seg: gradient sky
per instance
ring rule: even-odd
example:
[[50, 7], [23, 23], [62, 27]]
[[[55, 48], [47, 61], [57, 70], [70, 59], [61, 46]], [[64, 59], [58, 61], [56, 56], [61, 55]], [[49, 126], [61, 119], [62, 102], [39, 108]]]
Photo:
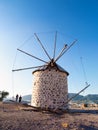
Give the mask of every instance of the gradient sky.
[[[57, 47], [56, 56], [62, 48], [65, 42], [69, 45], [75, 39], [79, 40], [57, 63], [67, 70], [70, 74], [68, 78], [68, 88], [69, 92], [77, 92], [81, 90], [81, 89], [85, 87], [85, 83], [86, 81], [92, 85], [82, 94], [98, 94], [98, 35], [98, 0], [0, 0], [0, 64], [0, 91], [4, 90], [9, 92], [11, 96], [17, 94], [17, 93], [23, 95], [27, 94], [31, 94], [32, 90], [32, 70], [28, 70], [19, 72], [12, 73], [12, 68], [19, 68], [40, 65], [44, 64], [42, 62], [38, 62], [32, 58], [25, 55], [17, 51], [17, 48], [24, 49], [24, 50], [45, 60], [48, 60], [45, 55], [42, 49], [41, 49], [33, 35], [36, 32], [49, 53], [52, 57], [53, 51], [53, 47], [55, 31], [58, 30]], [[81, 63], [80, 57], [82, 57], [82, 60], [86, 75], [85, 77]], [[16, 55], [17, 52], [17, 56]]]

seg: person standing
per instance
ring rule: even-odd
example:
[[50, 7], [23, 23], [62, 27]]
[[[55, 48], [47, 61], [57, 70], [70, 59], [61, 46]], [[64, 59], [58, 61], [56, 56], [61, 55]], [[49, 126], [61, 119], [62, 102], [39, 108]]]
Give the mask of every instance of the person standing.
[[17, 93], [16, 98], [16, 103], [18, 101], [18, 97], [19, 97]]
[[20, 103], [22, 99], [21, 94], [19, 98], [19, 103]]

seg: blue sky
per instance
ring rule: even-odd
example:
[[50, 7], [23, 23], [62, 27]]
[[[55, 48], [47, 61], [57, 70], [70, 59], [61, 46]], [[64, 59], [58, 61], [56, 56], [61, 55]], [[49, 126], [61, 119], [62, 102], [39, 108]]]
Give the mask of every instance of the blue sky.
[[[97, 59], [98, 53], [98, 1], [96, 0], [39, 0], [0, 0], [0, 64], [1, 62], [0, 69], [0, 90], [6, 90], [10, 92], [10, 95], [14, 95], [18, 93], [23, 95], [32, 93], [32, 70], [18, 72], [12, 73], [13, 63], [15, 68], [20, 67], [26, 67], [39, 65], [44, 64], [37, 61], [19, 52], [17, 52], [17, 48], [24, 49], [32, 54], [42, 58], [46, 61], [46, 57], [45, 55], [39, 46], [36, 40], [33, 35], [36, 32], [43, 43], [47, 50], [50, 54], [52, 56], [55, 31], [57, 30], [58, 32], [57, 45], [57, 49], [56, 53], [57, 55], [65, 43], [69, 44], [75, 40], [73, 39], [78, 39], [77, 43], [57, 62], [70, 73], [68, 80], [68, 85], [69, 92], [77, 92], [85, 87], [85, 80], [92, 85], [82, 94], [98, 94], [98, 70], [97, 72], [98, 63]], [[82, 59], [86, 74], [86, 79], [85, 79], [81, 63], [80, 56]], [[16, 52], [17, 55], [15, 59]]]

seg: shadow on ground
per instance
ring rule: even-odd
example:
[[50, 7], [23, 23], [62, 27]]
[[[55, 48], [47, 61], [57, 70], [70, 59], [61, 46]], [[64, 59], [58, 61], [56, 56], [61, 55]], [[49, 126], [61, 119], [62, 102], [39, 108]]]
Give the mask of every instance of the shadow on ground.
[[98, 127], [91, 126], [81, 125], [80, 124], [80, 128], [79, 126], [80, 130], [82, 129], [85, 130], [98, 130]]

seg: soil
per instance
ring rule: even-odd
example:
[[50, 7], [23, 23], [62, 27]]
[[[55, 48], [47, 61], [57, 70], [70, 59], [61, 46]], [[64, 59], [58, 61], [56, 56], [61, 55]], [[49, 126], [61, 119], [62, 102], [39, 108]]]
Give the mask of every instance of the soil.
[[17, 103], [4, 103], [0, 102], [0, 130], [98, 130], [98, 109], [96, 110], [84, 111], [86, 110], [77, 110], [73, 109], [68, 112], [58, 113], [55, 112], [43, 111], [35, 109], [30, 106], [24, 105]]

